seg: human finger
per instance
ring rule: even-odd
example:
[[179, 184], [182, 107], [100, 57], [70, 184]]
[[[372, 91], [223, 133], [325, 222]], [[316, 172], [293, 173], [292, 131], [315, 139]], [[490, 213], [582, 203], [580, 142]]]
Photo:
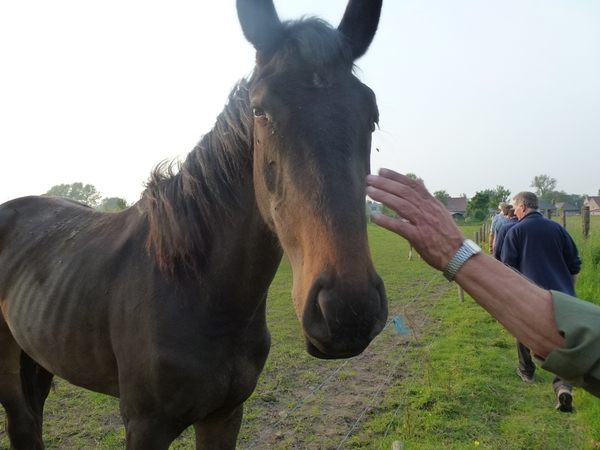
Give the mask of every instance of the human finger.
[[396, 212], [400, 216], [409, 220], [413, 220], [419, 213], [419, 208], [411, 202], [400, 196], [401, 194], [392, 193], [384, 189], [379, 189], [373, 186], [368, 186], [366, 189], [366, 194], [372, 199], [381, 203]]
[[406, 184], [406, 181], [414, 182], [410, 179], [399, 174], [396, 175], [405, 179], [400, 181], [396, 178], [388, 178], [375, 175], [367, 175], [367, 185], [388, 193], [396, 197], [402, 198], [406, 201], [411, 203], [416, 206], [421, 203], [422, 199], [412, 186]]
[[374, 214], [371, 216], [371, 220], [378, 225], [388, 230], [393, 232], [406, 239], [410, 241], [414, 236], [414, 227], [409, 222], [405, 222], [401, 220], [392, 218], [381, 214]]
[[387, 168], [381, 168], [379, 171], [379, 176], [388, 179], [395, 181], [411, 188], [416, 193], [424, 199], [432, 196], [426, 188], [423, 179], [413, 179]]

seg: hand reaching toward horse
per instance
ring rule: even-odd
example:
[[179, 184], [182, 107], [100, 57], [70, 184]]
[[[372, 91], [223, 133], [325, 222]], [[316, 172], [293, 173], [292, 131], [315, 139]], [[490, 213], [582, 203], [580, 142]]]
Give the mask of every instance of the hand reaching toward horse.
[[[564, 338], [557, 332], [554, 318], [553, 303], [550, 293], [534, 285], [514, 271], [493, 258], [480, 252], [467, 260], [457, 272], [454, 280], [476, 301], [531, 350], [544, 358], [556, 348], [564, 348]], [[409, 222], [376, 214], [372, 215], [372, 220], [379, 225], [407, 239], [429, 265], [439, 270], [444, 270], [450, 260], [461, 246], [465, 238], [444, 206], [427, 191], [422, 181], [414, 180], [388, 169], [381, 169], [378, 176], [370, 174], [367, 178], [367, 193], [372, 199], [380, 202], [396, 212]]]
[[465, 237], [455, 224], [450, 214], [442, 204], [428, 192], [421, 180], [415, 180], [388, 169], [380, 169], [379, 176], [370, 174], [367, 178], [368, 185], [366, 192], [372, 199], [380, 202], [397, 213], [400, 217], [405, 218], [408, 222], [378, 214], [373, 214], [372, 219], [375, 223], [407, 239], [410, 243], [428, 264], [439, 270], [443, 270], [464, 241]]

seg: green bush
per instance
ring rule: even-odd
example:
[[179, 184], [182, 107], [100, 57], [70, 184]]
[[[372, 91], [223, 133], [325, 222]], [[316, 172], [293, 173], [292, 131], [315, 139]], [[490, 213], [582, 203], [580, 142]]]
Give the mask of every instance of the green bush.
[[476, 221], [483, 221], [485, 220], [487, 216], [487, 212], [481, 209], [479, 209], [474, 212], [473, 216]]

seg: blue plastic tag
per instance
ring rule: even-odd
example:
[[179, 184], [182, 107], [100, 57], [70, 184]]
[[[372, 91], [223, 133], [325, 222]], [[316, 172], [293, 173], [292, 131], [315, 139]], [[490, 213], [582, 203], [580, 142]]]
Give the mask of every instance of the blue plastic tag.
[[407, 324], [403, 316], [400, 315], [395, 317], [392, 321], [393, 321], [395, 330], [400, 334], [406, 335], [410, 334], [410, 328]]

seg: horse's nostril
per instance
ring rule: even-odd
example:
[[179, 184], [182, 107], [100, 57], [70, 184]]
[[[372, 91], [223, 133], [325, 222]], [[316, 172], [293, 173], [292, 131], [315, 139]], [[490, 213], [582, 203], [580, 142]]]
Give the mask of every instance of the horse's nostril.
[[307, 297], [302, 323], [307, 339], [322, 355], [317, 354], [308, 347], [309, 353], [321, 357], [346, 357], [361, 353], [367, 346], [373, 338], [377, 336], [384, 326], [387, 319], [387, 301], [382, 281], [378, 276], [374, 283], [367, 282], [360, 286], [355, 283], [341, 282], [331, 283], [330, 287], [325, 287], [321, 284], [311, 290], [312, 296]]

